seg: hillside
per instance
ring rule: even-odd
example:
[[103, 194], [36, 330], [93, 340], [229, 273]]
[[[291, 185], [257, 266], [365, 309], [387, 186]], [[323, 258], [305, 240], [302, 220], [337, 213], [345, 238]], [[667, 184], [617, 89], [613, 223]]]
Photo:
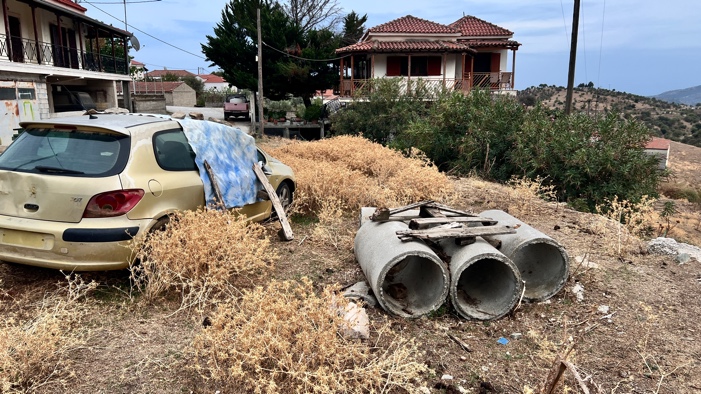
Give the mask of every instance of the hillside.
[[[573, 107], [575, 111], [583, 112], [594, 116], [612, 111], [617, 111], [629, 116], [636, 118], [648, 125], [654, 135], [691, 145], [701, 147], [701, 106], [692, 106], [681, 104], [670, 103], [659, 99], [636, 95], [629, 93], [581, 85], [574, 90]], [[566, 93], [566, 88], [558, 86], [541, 84], [523, 90], [518, 93], [519, 100], [526, 105], [531, 106], [539, 103], [556, 110], [564, 110]]]
[[660, 94], [653, 97], [664, 101], [681, 104], [692, 105], [696, 105], [701, 103], [701, 85], [698, 86], [684, 89], [673, 90], [665, 92]]

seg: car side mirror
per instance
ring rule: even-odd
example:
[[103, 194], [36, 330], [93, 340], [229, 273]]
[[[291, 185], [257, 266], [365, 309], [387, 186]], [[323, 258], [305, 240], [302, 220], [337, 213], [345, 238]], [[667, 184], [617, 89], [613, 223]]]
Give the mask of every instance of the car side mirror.
[[268, 176], [271, 175], [272, 175], [272, 171], [268, 165], [263, 163], [262, 161], [259, 161], [259, 163], [262, 167], [263, 173]]

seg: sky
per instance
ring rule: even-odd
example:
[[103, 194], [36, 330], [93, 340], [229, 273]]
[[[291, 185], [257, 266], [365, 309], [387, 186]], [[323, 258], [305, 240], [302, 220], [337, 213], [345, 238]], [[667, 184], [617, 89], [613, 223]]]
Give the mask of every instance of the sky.
[[[575, 79], [575, 84], [593, 82], [595, 86], [647, 96], [659, 94], [666, 91], [701, 85], [701, 0], [581, 0], [580, 22]], [[515, 87], [519, 90], [542, 84], [566, 86], [569, 61], [574, 0], [337, 0], [346, 14], [352, 11], [369, 16], [365, 27], [369, 28], [409, 14], [443, 24], [450, 24], [464, 15], [473, 15], [514, 32], [514, 39], [522, 44], [516, 55]], [[162, 69], [185, 69], [195, 73], [204, 73], [215, 70], [201, 52], [201, 43], [206, 43], [206, 35], [212, 35], [214, 26], [221, 21], [221, 12], [230, 0], [126, 0], [126, 14], [129, 27], [141, 43], [141, 50], [129, 53], [151, 70]], [[87, 15], [118, 27], [124, 27], [125, 7], [119, 0], [79, 0], [88, 10]], [[509, 52], [509, 72], [512, 56]]]

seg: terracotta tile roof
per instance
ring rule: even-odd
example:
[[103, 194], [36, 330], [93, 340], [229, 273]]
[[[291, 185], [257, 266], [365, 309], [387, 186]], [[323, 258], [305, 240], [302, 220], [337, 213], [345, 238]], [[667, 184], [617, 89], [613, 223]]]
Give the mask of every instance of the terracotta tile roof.
[[459, 30], [463, 36], [471, 37], [504, 36], [512, 36], [513, 32], [473, 16], [467, 16], [463, 17], [449, 25], [451, 27]]
[[337, 49], [335, 53], [379, 52], [389, 53], [394, 52], [467, 52], [474, 53], [476, 51], [466, 44], [452, 41], [379, 41], [374, 40], [363, 42]]
[[167, 74], [171, 74], [181, 78], [187, 76], [194, 76], [194, 74], [186, 70], [155, 70], [148, 73], [147, 72], [147, 76], [152, 77], [157, 77], [155, 78], [161, 77]]
[[130, 62], [131, 65], [134, 66], [144, 66], [144, 63], [142, 63], [138, 61], [132, 59]]
[[645, 149], [660, 150], [668, 150], [670, 147], [670, 140], [662, 138], [655, 137], [651, 137], [653, 138], [646, 144]]
[[517, 41], [511, 40], [460, 40], [458, 41], [464, 43], [472, 47], [517, 47], [523, 45]]
[[[130, 82], [129, 87], [131, 91], [131, 94], [160, 94], [164, 93], [171, 92], [185, 83], [180, 81], [168, 82], [164, 82], [157, 81], [153, 82]], [[117, 94], [122, 94], [122, 83], [117, 84]]]
[[70, 0], [54, 0], [54, 2], [67, 7], [72, 8], [82, 12], [83, 13], [88, 10], [87, 9], [76, 3]]
[[430, 34], [452, 34], [459, 33], [459, 30], [445, 25], [408, 15], [377, 26], [369, 29], [367, 33], [397, 33]]
[[217, 75], [213, 74], [201, 74], [197, 76], [204, 80], [205, 83], [225, 83], [228, 82], [221, 77]]

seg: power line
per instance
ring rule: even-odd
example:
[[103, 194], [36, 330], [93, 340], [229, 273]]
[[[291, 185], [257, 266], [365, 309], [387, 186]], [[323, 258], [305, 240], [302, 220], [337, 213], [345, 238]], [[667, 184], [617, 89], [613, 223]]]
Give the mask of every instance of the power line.
[[[131, 24], [131, 28], [144, 34], [147, 36], [171, 47], [186, 53], [204, 60], [208, 60], [202, 56], [181, 48], [169, 43], [146, 32], [132, 25]], [[83, 0], [84, 2], [89, 4], [96, 9], [121, 22], [124, 23], [124, 21], [102, 9], [93, 4], [92, 2], [87, 0]]]
[[305, 58], [298, 56], [290, 54], [289, 53], [276, 48], [268, 44], [263, 41], [263, 45], [264, 45], [273, 50], [280, 53], [300, 60], [311, 61], [324, 62], [328, 62], [342, 59], [346, 58], [351, 55], [347, 55], [339, 57], [327, 59], [317, 59]]
[[560, 0], [561, 6], [562, 15], [563, 21], [564, 30], [567, 47], [569, 50], [570, 41], [569, 43], [570, 34], [569, 36], [568, 31], [567, 24], [565, 15], [564, 6], [562, 0]]
[[600, 48], [599, 60], [598, 69], [597, 82], [597, 86], [599, 86], [600, 82], [601, 67], [602, 59], [603, 37], [604, 39], [604, 24], [605, 18], [606, 4], [606, 0], [604, 0], [603, 6], [602, 17], [601, 33]]

